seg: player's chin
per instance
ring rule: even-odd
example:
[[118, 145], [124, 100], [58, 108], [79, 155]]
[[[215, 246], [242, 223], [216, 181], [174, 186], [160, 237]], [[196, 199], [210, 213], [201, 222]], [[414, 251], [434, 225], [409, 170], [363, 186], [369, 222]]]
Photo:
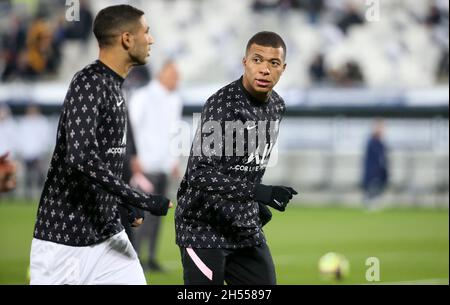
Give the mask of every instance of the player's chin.
[[135, 56], [133, 59], [134, 65], [137, 66], [146, 65], [148, 63], [149, 53], [144, 56]]
[[144, 65], [148, 63], [148, 59], [149, 57], [147, 54], [147, 56], [142, 58], [142, 59], [139, 60], [138, 64], [140, 65]]

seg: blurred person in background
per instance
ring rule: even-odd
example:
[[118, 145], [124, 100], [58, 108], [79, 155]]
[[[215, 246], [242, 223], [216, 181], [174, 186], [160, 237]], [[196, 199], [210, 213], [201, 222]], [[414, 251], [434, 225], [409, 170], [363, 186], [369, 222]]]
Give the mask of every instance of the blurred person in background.
[[[18, 126], [14, 118], [12, 117], [10, 107], [6, 104], [0, 104], [0, 193], [8, 192], [14, 189], [16, 185], [17, 163], [10, 160], [11, 158], [15, 158], [18, 142], [17, 130]], [[6, 195], [10, 197], [10, 194]]]
[[[133, 131], [129, 118], [127, 121], [127, 151], [124, 165], [124, 169], [122, 178], [126, 183], [147, 193], [151, 193], [153, 190], [153, 186], [150, 181], [147, 180], [143, 174], [142, 167], [139, 162]], [[130, 241], [135, 249], [135, 237], [134, 230], [131, 228], [135, 227], [134, 222], [135, 218], [142, 218], [145, 222], [145, 215], [142, 210], [132, 209], [128, 206], [120, 205], [119, 210], [122, 224], [124, 227]]]
[[291, 8], [304, 10], [307, 13], [309, 21], [313, 25], [318, 23], [320, 19], [320, 15], [321, 15], [324, 9], [324, 0], [280, 0], [280, 5], [287, 5]]
[[360, 11], [359, 11], [357, 6], [352, 2], [347, 2], [345, 5], [345, 11], [342, 17], [338, 20], [337, 25], [341, 30], [343, 33], [347, 35], [350, 28], [356, 25], [360, 25], [364, 24], [364, 19]]
[[309, 66], [309, 76], [312, 84], [315, 85], [325, 85], [329, 81], [329, 77], [327, 73], [328, 73], [325, 67], [324, 60], [324, 55], [320, 53], [319, 53], [314, 56], [314, 57], [312, 61]]
[[6, 192], [10, 191], [14, 189], [16, 185], [16, 175], [17, 167], [15, 163], [8, 158], [9, 156], [9, 152], [4, 153], [4, 154], [0, 152], [0, 193]]
[[40, 108], [34, 104], [27, 107], [25, 115], [19, 122], [18, 135], [19, 146], [18, 147], [18, 152], [22, 159], [24, 164], [25, 174], [25, 197], [28, 199], [33, 199], [37, 191], [42, 190], [45, 178], [45, 168], [47, 167], [46, 160], [47, 154], [50, 150], [53, 143], [49, 142], [52, 134], [48, 120], [41, 112]]
[[18, 127], [17, 123], [13, 117], [11, 113], [10, 107], [6, 104], [0, 104], [0, 154], [3, 154], [9, 151], [13, 158], [14, 157], [18, 147], [18, 138], [17, 133]]
[[339, 67], [330, 69], [327, 73], [329, 73], [330, 79], [330, 85], [341, 87], [361, 87], [365, 85], [365, 80], [363, 72], [361, 67], [357, 61], [350, 59], [345, 62]]
[[136, 67], [132, 70], [124, 83], [124, 91], [128, 93], [134, 92], [136, 90], [146, 85], [152, 80], [152, 76], [151, 69], [150, 69], [147, 65], [143, 66]]
[[24, 55], [24, 53], [26, 42], [26, 28], [23, 22], [15, 13], [10, 16], [10, 22], [9, 26], [6, 31], [1, 38], [0, 54], [3, 59], [5, 65], [1, 75], [1, 81], [3, 82], [18, 78], [20, 75], [22, 69], [21, 64], [21, 59]]
[[33, 79], [40, 75], [46, 73], [49, 69], [53, 52], [52, 49], [52, 41], [53, 35], [52, 30], [48, 21], [46, 18], [44, 13], [39, 13], [33, 21], [28, 29], [26, 41], [25, 65], [24, 76], [26, 78]]
[[[156, 79], [152, 81], [146, 86], [136, 90], [130, 101], [130, 116], [136, 139], [137, 148], [139, 152], [139, 157], [145, 177], [151, 181], [154, 187], [154, 194], [166, 196], [170, 177], [175, 179], [179, 178], [178, 159], [171, 150], [171, 141], [181, 120], [182, 110], [182, 102], [180, 97], [176, 92], [179, 80], [179, 71], [174, 61], [166, 61], [160, 70]], [[156, 257], [161, 225], [161, 217], [147, 214], [144, 224], [136, 229], [135, 242], [137, 252], [139, 255], [143, 241], [148, 241], [149, 245], [148, 260], [145, 267], [152, 271], [164, 271]]]
[[439, 56], [435, 70], [435, 72], [437, 82], [448, 84], [449, 74], [449, 21], [448, 2], [444, 3], [439, 1], [433, 1], [429, 3], [428, 11], [423, 21], [430, 33], [431, 33], [432, 39], [435, 44], [439, 49]]
[[279, 5], [279, 0], [253, 0], [252, 3], [252, 9], [256, 12], [261, 12], [269, 10], [272, 10], [278, 7]]
[[368, 209], [371, 210], [379, 208], [377, 200], [383, 193], [388, 185], [389, 177], [387, 150], [383, 137], [384, 135], [384, 125], [383, 121], [377, 121], [374, 126], [373, 131], [367, 143], [364, 156], [363, 179], [362, 183], [364, 192], [364, 201]]

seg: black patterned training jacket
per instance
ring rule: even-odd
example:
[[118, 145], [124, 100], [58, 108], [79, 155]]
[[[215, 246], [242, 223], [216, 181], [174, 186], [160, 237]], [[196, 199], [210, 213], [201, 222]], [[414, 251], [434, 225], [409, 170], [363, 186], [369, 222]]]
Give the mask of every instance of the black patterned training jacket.
[[[175, 217], [176, 243], [182, 247], [205, 248], [238, 248], [249, 247], [264, 243], [265, 238], [261, 228], [258, 203], [252, 199], [255, 185], [261, 182], [272, 150], [276, 142], [279, 124], [285, 111], [284, 100], [273, 90], [267, 101], [262, 103], [255, 100], [244, 88], [242, 78], [222, 88], [209, 98], [203, 108], [201, 118], [201, 125], [196, 134], [191, 150], [186, 172], [178, 191]], [[213, 139], [219, 140], [216, 144]]]
[[168, 207], [155, 197], [146, 195], [133, 189], [121, 179], [126, 155], [127, 133], [127, 112], [121, 88], [124, 79], [98, 60], [77, 73], [72, 80], [64, 103], [58, 126], [56, 144], [39, 204], [34, 233], [35, 238], [71, 246], [85, 246], [101, 242], [124, 229], [119, 219], [118, 204], [124, 203], [147, 210], [158, 215], [166, 215]]

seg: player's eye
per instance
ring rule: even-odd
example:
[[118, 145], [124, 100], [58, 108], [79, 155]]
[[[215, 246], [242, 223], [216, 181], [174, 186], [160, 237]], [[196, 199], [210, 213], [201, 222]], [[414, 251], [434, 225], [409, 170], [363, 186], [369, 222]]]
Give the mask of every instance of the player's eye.
[[273, 67], [277, 67], [281, 65], [280, 64], [278, 61], [272, 61], [272, 65]]
[[260, 58], [253, 58], [253, 62], [256, 63], [261, 63], [262, 62]]

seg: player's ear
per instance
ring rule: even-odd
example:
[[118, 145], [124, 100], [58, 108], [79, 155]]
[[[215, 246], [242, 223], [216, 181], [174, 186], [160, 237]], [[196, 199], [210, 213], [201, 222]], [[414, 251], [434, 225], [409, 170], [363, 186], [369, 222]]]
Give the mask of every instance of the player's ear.
[[284, 63], [283, 66], [283, 72], [286, 70], [287, 64], [288, 63]]
[[245, 68], [247, 61], [247, 60], [245, 56], [244, 56], [242, 60], [242, 63]]
[[125, 49], [127, 50], [131, 48], [134, 43], [134, 39], [133, 34], [132, 36], [130, 32], [123, 32], [121, 35], [121, 43], [124, 48]]

